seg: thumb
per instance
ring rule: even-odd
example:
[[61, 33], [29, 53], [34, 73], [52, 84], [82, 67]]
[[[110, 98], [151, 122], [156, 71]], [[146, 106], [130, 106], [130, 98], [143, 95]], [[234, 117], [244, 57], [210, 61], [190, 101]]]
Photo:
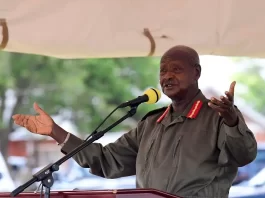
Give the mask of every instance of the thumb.
[[41, 115], [47, 115], [47, 113], [40, 107], [39, 106], [35, 101], [33, 106], [35, 111]]

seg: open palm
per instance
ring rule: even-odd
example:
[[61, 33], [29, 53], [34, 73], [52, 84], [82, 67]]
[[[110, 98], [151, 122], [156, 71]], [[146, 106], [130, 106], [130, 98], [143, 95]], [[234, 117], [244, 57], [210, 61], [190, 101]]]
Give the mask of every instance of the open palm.
[[37, 103], [34, 103], [34, 107], [35, 111], [40, 115], [31, 115], [17, 114], [12, 116], [14, 123], [20, 126], [24, 127], [30, 131], [30, 132], [39, 134], [44, 135], [49, 135], [53, 132], [52, 131], [54, 123], [53, 119], [43, 110], [39, 107]]

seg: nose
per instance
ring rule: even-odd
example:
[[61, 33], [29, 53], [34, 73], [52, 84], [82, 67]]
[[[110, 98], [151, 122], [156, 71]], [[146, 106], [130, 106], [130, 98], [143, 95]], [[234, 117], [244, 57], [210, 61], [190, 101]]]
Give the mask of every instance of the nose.
[[164, 78], [165, 80], [169, 80], [173, 79], [174, 76], [172, 72], [169, 71], [164, 74]]
[[173, 72], [168, 72], [164, 73], [164, 74], [160, 76], [160, 84], [162, 85], [167, 82], [172, 81], [173, 81], [174, 77], [175, 76], [171, 73]]

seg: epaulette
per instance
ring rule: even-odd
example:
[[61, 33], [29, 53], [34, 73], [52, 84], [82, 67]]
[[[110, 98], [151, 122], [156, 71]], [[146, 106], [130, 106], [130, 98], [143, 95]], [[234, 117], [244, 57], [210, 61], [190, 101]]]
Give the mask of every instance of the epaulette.
[[161, 107], [163, 108], [156, 109], [149, 112], [140, 120], [142, 121], [146, 119], [146, 118], [152, 115], [162, 112], [163, 112], [169, 107]]

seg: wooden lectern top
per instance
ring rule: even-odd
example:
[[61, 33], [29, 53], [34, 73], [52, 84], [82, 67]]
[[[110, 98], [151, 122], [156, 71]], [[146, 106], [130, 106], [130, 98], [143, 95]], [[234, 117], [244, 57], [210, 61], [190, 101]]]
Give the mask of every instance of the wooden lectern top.
[[[129, 190], [124, 189], [120, 189], [118, 190], [101, 190], [81, 191], [51, 191], [50, 195], [51, 197], [52, 198], [100, 198], [138, 198], [136, 197], [143, 198], [181, 198], [174, 195], [166, 193], [165, 192], [153, 189], [127, 189]], [[17, 197], [30, 198], [38, 198], [40, 197], [40, 193], [28, 192], [24, 193], [20, 193]], [[10, 198], [10, 193], [0, 193], [0, 198]]]

